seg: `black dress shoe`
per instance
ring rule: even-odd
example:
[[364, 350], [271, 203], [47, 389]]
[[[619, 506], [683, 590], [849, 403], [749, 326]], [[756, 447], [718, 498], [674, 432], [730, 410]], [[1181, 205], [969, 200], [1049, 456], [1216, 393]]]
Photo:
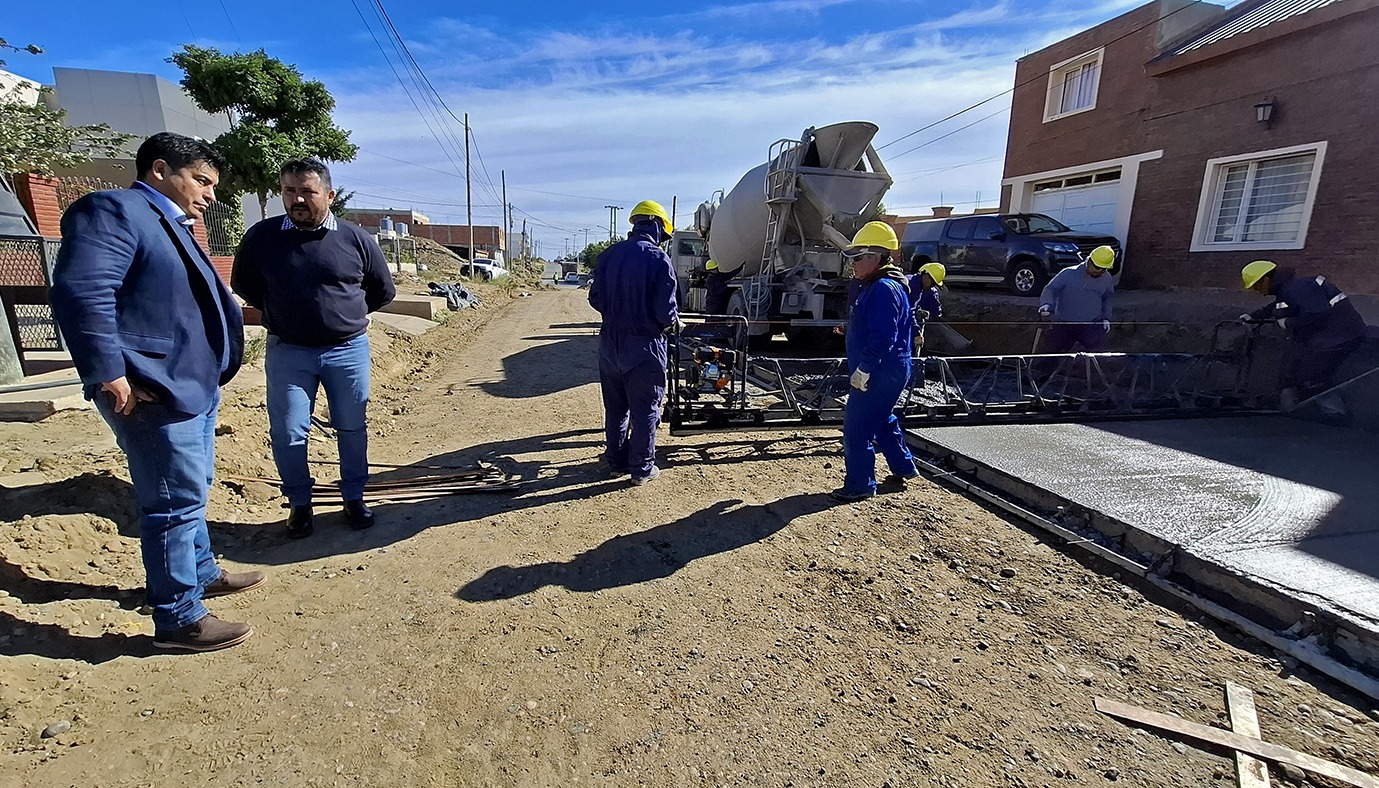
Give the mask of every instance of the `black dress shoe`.
[[287, 523], [287, 533], [290, 538], [299, 539], [311, 536], [314, 530], [313, 521], [313, 510], [311, 505], [292, 506]]
[[374, 513], [365, 505], [362, 499], [344, 501], [345, 516], [352, 530], [363, 530], [373, 526], [375, 519]]

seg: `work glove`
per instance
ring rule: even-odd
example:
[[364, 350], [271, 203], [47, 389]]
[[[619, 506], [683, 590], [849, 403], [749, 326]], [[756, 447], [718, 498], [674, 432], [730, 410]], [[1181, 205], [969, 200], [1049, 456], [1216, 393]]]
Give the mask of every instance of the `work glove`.
[[1041, 305], [1038, 310], [1038, 314], [1042, 317], [1049, 317], [1052, 311], [1051, 306], [1047, 305]]
[[1249, 323], [1254, 321], [1253, 315], [1249, 313], [1245, 313], [1240, 315], [1237, 319], [1240, 322], [1245, 323]]
[[1111, 326], [1111, 322], [1108, 320], [1102, 320], [1101, 325], [1104, 331], [1109, 333]]
[[917, 315], [919, 319], [925, 321], [929, 320], [931, 314], [928, 310], [924, 309], [917, 310]]
[[862, 371], [860, 368], [852, 373], [850, 380], [851, 387], [863, 392], [867, 391], [870, 375], [870, 373]]

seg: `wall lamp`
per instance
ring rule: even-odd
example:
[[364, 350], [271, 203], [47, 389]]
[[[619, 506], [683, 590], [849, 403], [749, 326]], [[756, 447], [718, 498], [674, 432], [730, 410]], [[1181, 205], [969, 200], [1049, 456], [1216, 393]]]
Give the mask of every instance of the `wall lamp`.
[[1270, 128], [1275, 107], [1275, 102], [1271, 97], [1266, 97], [1261, 101], [1253, 106], [1256, 112], [1256, 121], [1264, 125], [1266, 129]]

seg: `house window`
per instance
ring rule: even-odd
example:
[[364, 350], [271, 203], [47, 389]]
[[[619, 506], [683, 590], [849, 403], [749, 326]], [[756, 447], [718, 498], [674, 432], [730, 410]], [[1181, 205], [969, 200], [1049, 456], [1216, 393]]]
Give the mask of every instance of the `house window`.
[[1249, 249], [1259, 250], [1303, 248], [1325, 150], [1325, 142], [1213, 160], [1207, 163], [1192, 250]]
[[1104, 49], [1099, 49], [1053, 66], [1050, 71], [1044, 120], [1046, 122], [1070, 115], [1090, 110], [1095, 108]]

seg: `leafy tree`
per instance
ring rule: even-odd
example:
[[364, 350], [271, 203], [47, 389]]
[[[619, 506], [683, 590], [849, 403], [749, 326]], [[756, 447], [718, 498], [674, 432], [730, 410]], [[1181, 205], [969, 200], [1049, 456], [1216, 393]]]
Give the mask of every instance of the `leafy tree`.
[[582, 263], [585, 270], [590, 272], [594, 271], [597, 266], [597, 261], [598, 255], [616, 243], [624, 239], [619, 238], [617, 239], [605, 240], [592, 243], [586, 246], [583, 251], [579, 253], [579, 259]]
[[[54, 170], [75, 167], [96, 157], [119, 158], [127, 156], [124, 146], [133, 136], [113, 131], [107, 124], [67, 126], [65, 111], [51, 109], [41, 100], [32, 104], [24, 99], [22, 85], [0, 93], [0, 174], [27, 172], [50, 176]], [[36, 55], [44, 51], [34, 43], [18, 48], [0, 37], [0, 51], [24, 52]], [[51, 89], [40, 88], [41, 94]], [[7, 64], [0, 60], [0, 66]]]
[[320, 81], [304, 79], [297, 68], [267, 55], [265, 51], [225, 54], [214, 48], [186, 45], [169, 59], [186, 74], [180, 84], [203, 110], [213, 114], [224, 112], [232, 117], [233, 127], [213, 142], [226, 157], [230, 170], [222, 179], [222, 189], [230, 193], [254, 193], [259, 199], [262, 215], [266, 216], [267, 196], [278, 189], [280, 165], [287, 159], [310, 156], [327, 161], [351, 161], [357, 154], [357, 147], [349, 141], [349, 132], [334, 125], [330, 116], [336, 103]]
[[347, 204], [353, 197], [356, 192], [342, 189], [338, 189], [331, 206], [331, 212], [339, 218], [347, 218], [348, 209]]

